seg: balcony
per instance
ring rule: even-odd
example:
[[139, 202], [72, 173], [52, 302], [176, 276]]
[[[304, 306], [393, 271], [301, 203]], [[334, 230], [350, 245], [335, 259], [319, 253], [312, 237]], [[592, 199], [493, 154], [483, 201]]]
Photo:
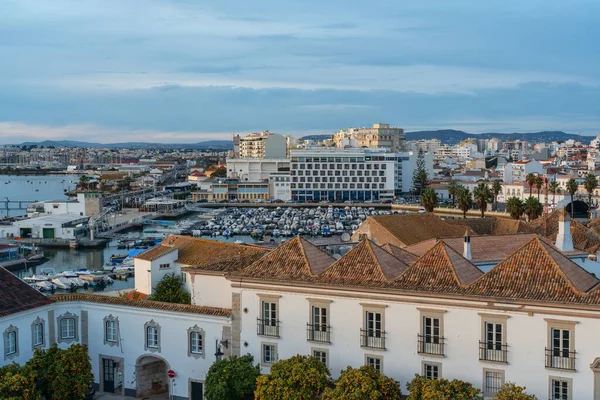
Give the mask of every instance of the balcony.
[[307, 341], [319, 342], [330, 343], [330, 326], [321, 324], [307, 324]]
[[550, 349], [546, 348], [545, 351], [546, 356], [545, 359], [545, 364], [546, 368], [549, 368], [575, 371], [575, 351], [571, 351], [558, 349]]
[[440, 356], [444, 356], [445, 337], [429, 335], [422, 335], [418, 334], [418, 353], [423, 354], [435, 355]]
[[386, 333], [385, 331], [369, 329], [370, 330], [361, 329], [360, 332], [361, 343], [361, 347], [365, 348], [378, 349], [386, 349], [385, 344], [385, 337]]
[[280, 321], [276, 319], [263, 319], [257, 318], [257, 334], [261, 336], [275, 337], [279, 337], [279, 329]]
[[507, 363], [507, 345], [505, 344], [494, 343], [490, 342], [488, 343], [479, 341], [479, 360], [500, 363]]

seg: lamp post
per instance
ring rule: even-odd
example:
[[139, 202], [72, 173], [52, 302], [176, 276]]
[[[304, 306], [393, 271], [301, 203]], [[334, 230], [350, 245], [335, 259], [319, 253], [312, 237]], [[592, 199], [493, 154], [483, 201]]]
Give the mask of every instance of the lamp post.
[[224, 354], [221, 350], [221, 346], [225, 347], [227, 350], [228, 346], [228, 340], [224, 340], [224, 341], [217, 339], [216, 340], [216, 349], [215, 356], [217, 361], [221, 360], [221, 359]]

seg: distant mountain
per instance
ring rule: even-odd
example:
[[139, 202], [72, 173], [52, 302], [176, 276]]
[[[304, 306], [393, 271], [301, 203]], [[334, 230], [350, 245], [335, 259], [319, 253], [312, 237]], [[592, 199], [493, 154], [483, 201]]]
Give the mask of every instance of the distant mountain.
[[89, 142], [73, 141], [66, 140], [62, 141], [57, 141], [47, 140], [40, 142], [25, 142], [19, 145], [22, 146], [32, 146], [34, 145], [48, 147], [48, 146], [61, 147], [101, 148], [125, 148], [132, 149], [136, 148], [141, 149], [200, 149], [210, 149], [223, 151], [233, 149], [233, 144], [231, 140], [212, 140], [195, 143], [180, 143], [171, 144], [161, 143], [139, 142], [110, 143], [105, 144]]
[[427, 140], [436, 138], [441, 140], [443, 144], [454, 145], [467, 138], [482, 139], [486, 139], [497, 138], [502, 141], [519, 140], [535, 143], [540, 142], [563, 142], [570, 139], [581, 142], [588, 145], [594, 137], [566, 133], [562, 131], [548, 131], [525, 133], [483, 133], [479, 134], [469, 133], [463, 131], [447, 129], [448, 130], [424, 131], [406, 132], [406, 140], [418, 140], [423, 139]]
[[332, 135], [328, 135], [322, 134], [320, 135], [309, 135], [301, 137], [300, 139], [303, 140], [324, 141], [323, 140], [331, 139], [332, 137]]

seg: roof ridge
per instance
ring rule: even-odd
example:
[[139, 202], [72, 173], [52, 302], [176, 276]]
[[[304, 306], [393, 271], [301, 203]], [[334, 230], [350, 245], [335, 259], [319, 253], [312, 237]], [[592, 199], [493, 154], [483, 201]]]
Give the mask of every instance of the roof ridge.
[[448, 250], [449, 246], [442, 240], [439, 241], [439, 246], [441, 246], [444, 255], [450, 267], [451, 272], [456, 281], [459, 285], [460, 286], [464, 286], [460, 280], [457, 273], [453, 263], [448, 252]]
[[300, 251], [305, 262], [305, 264], [308, 269], [308, 273], [312, 276], [315, 276], [313, 275], [309, 260], [303, 245], [302, 240], [299, 234], [292, 240], [297, 242], [298, 246], [300, 247]]
[[[454, 263], [451, 258], [449, 253], [451, 252], [468, 263], [470, 266], [474, 267], [477, 271], [481, 272], [482, 276], [484, 275], [484, 272], [461, 254], [453, 248], [444, 242], [443, 243], [443, 247], [450, 264], [452, 272], [456, 279], [458, 283], [461, 287], [465, 287], [470, 284], [463, 284], [458, 274]], [[477, 279], [480, 277], [476, 278]]]
[[385, 253], [386, 256], [390, 256], [391, 257], [399, 263], [402, 264], [406, 265], [407, 268], [409, 266], [408, 265], [400, 260], [391, 253], [388, 252], [370, 240], [369, 241], [369, 246], [371, 253], [375, 259], [376, 260], [376, 264], [380, 272], [386, 280], [391, 282], [394, 279], [389, 279], [386, 275], [382, 268], [381, 263], [373, 247], [374, 246], [375, 246], [380, 250]]

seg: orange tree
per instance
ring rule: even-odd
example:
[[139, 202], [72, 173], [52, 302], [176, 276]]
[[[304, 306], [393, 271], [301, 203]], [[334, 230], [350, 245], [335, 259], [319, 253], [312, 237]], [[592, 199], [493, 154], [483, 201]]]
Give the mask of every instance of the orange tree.
[[401, 400], [401, 395], [400, 386], [396, 381], [380, 373], [370, 366], [365, 366], [355, 369], [349, 366], [342, 372], [340, 376], [335, 382], [335, 387], [326, 389], [321, 400]]
[[414, 379], [408, 383], [407, 388], [410, 393], [406, 400], [481, 400], [480, 390], [473, 387], [470, 383], [458, 380], [435, 379], [433, 380], [425, 378], [424, 376], [416, 375]]
[[208, 372], [205, 383], [206, 387], [205, 396], [207, 400], [241, 400], [252, 397], [253, 392], [256, 387], [256, 380], [260, 375], [260, 368], [258, 364], [253, 365], [254, 358], [249, 354], [239, 357], [233, 356], [226, 359], [219, 360], [212, 364]]
[[276, 362], [271, 366], [270, 375], [262, 375], [257, 380], [257, 386], [255, 392], [255, 398], [258, 400], [270, 400], [274, 399], [287, 400], [314, 400], [319, 399], [325, 389], [331, 385], [331, 380], [330, 373], [326, 365], [314, 357], [298, 355]]
[[514, 383], [508, 382], [503, 385], [499, 391], [493, 399], [496, 400], [537, 400], [537, 396], [529, 394], [525, 392], [525, 387], [518, 386]]
[[41, 396], [31, 371], [15, 363], [0, 368], [0, 399], [38, 400]]

